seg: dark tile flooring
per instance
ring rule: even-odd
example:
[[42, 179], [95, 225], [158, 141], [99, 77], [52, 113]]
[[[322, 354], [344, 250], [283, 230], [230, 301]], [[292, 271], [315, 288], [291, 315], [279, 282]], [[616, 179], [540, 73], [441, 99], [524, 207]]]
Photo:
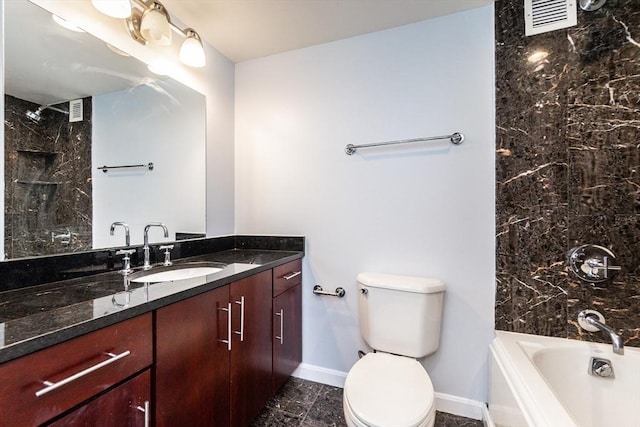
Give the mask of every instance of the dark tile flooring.
[[[252, 423], [250, 427], [269, 427], [290, 426], [313, 427], [342, 427], [346, 426], [344, 418], [342, 402], [342, 389], [292, 377], [272, 399], [268, 402], [267, 406]], [[439, 412], [436, 417], [435, 427], [483, 427], [483, 422]]]

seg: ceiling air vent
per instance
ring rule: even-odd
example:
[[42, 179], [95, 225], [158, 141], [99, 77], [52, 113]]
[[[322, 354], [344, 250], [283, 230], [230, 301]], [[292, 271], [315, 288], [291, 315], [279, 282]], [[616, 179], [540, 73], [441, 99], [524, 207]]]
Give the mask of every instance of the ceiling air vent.
[[69, 122], [78, 122], [83, 120], [83, 99], [73, 100], [69, 101]]
[[525, 0], [525, 34], [529, 36], [559, 29], [570, 27], [576, 25], [577, 21], [577, 10], [575, 0]]

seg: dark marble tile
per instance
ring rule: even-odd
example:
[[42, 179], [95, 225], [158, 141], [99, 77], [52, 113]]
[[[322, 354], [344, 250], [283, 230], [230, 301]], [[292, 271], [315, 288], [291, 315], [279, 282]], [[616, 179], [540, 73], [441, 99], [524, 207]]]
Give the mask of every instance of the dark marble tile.
[[[262, 412], [251, 422], [251, 427], [299, 426], [306, 427], [346, 427], [344, 416], [342, 398], [342, 389], [292, 377], [287, 382], [270, 401]], [[441, 412], [436, 412], [435, 427], [478, 427], [483, 426], [483, 422]], [[295, 405], [296, 409], [306, 408], [306, 412], [301, 415], [293, 414], [286, 409], [286, 405], [295, 400], [300, 402]], [[313, 403], [309, 408], [308, 402]]]
[[274, 410], [283, 411], [302, 418], [309, 411], [319, 395], [322, 391], [324, 386], [321, 384], [309, 381], [305, 381], [294, 377], [291, 377], [272, 399], [268, 402], [267, 407]]
[[555, 282], [541, 277], [523, 278], [510, 275], [498, 274], [498, 293], [496, 297], [496, 328], [504, 330], [541, 335], [567, 337], [566, 325], [567, 315], [567, 292]]
[[640, 213], [640, 151], [635, 145], [631, 147], [619, 147], [615, 149], [576, 149], [570, 151], [569, 184], [569, 208], [572, 216], [587, 215], [598, 215], [633, 214]]
[[276, 409], [271, 409], [267, 410], [263, 410], [250, 424], [251, 427], [270, 427], [293, 426], [300, 426], [302, 421], [301, 417]]
[[[608, 322], [623, 333], [628, 345], [638, 345], [640, 309], [638, 284], [640, 276], [640, 148], [636, 145], [640, 137], [640, 78], [638, 74], [640, 59], [639, 39], [640, 11], [636, 0], [611, 1], [595, 13], [578, 11], [578, 24], [574, 27], [529, 37], [524, 36], [524, 5], [518, 0], [495, 2], [496, 44], [496, 255], [497, 286], [496, 291], [496, 328], [530, 333], [607, 341], [606, 337], [586, 335], [575, 326], [575, 317], [582, 308], [593, 308], [605, 313]], [[566, 251], [581, 244], [598, 244], [614, 250], [623, 269], [610, 283], [596, 286], [578, 282], [569, 272], [565, 262]]]
[[566, 226], [563, 222], [567, 216], [564, 208], [541, 210], [536, 207], [521, 216], [512, 215], [508, 217], [498, 216], [496, 247], [496, 278], [497, 283], [495, 309], [496, 328], [511, 331], [565, 337], [566, 333], [566, 286], [567, 274], [565, 264]]
[[441, 412], [437, 412], [434, 427], [483, 427], [484, 425], [481, 420], [476, 420], [458, 416], [446, 413]]
[[342, 389], [340, 388], [324, 385], [303, 421], [302, 425], [312, 427], [339, 427], [347, 425], [344, 418], [343, 400]]

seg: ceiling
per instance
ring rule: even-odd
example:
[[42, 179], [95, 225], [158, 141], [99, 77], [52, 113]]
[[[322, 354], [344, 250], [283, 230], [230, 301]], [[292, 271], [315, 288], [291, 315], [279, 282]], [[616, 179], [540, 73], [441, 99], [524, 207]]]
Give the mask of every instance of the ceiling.
[[171, 14], [196, 30], [200, 36], [225, 56], [236, 63], [260, 57], [391, 28], [490, 4], [494, 0], [161, 0]]

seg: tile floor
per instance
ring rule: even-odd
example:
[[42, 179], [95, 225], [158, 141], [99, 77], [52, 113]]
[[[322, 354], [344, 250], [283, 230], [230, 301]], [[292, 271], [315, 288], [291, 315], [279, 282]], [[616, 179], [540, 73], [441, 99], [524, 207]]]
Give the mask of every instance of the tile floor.
[[[252, 423], [250, 427], [274, 427], [289, 426], [312, 427], [345, 427], [342, 403], [342, 389], [296, 378], [290, 378], [278, 393], [268, 402], [267, 406]], [[438, 412], [436, 418], [435, 427], [483, 427], [483, 422]]]

